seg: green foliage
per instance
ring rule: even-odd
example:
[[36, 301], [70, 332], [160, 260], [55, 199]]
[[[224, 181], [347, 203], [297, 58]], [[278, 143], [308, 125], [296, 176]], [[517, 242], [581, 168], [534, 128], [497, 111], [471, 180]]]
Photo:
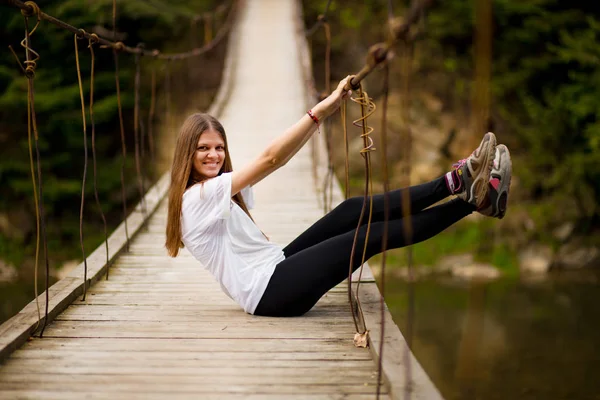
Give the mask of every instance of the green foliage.
[[[600, 21], [595, 3], [582, 0], [565, 1], [555, 0], [493, 0], [491, 108], [492, 123], [497, 136], [511, 148], [517, 185], [517, 195], [522, 202], [543, 203], [548, 213], [538, 226], [541, 234], [566, 221], [575, 221], [578, 233], [587, 235], [600, 229], [600, 124]], [[439, 2], [425, 13], [425, 39], [416, 43], [415, 71], [411, 84], [411, 89], [431, 91], [442, 100], [445, 108], [463, 112], [470, 109], [474, 79], [475, 1]], [[384, 38], [387, 10], [383, 1], [334, 1], [328, 17], [332, 27], [332, 80], [362, 68], [368, 47]], [[317, 83], [322, 82], [324, 38], [317, 32], [312, 39], [314, 69]], [[306, 25], [310, 26], [324, 10], [326, 0], [318, 1], [304, 1]], [[378, 77], [368, 77], [367, 82], [371, 95], [377, 97]], [[399, 75], [400, 63], [392, 61], [392, 83]], [[405, 11], [401, 4], [394, 3], [394, 14], [401, 16]]]
[[[38, 147], [40, 155], [43, 186], [43, 199], [50, 239], [49, 250], [51, 258], [57, 261], [81, 256], [77, 243], [79, 232], [79, 209], [84, 161], [84, 147], [80, 98], [76, 70], [73, 34], [43, 20], [31, 37], [31, 47], [39, 53], [34, 81], [36, 118], [39, 135]], [[27, 128], [27, 82], [10, 51], [2, 51], [0, 55], [0, 187], [0, 215], [10, 215], [16, 204], [25, 205], [30, 214], [34, 215], [34, 207]], [[177, 52], [190, 47], [190, 27], [194, 16], [215, 9], [221, 2], [214, 0], [179, 0], [166, 2], [161, 0], [118, 0], [117, 5], [117, 31], [127, 45], [134, 46], [143, 41], [148, 49], [156, 48], [163, 52]], [[122, 163], [113, 53], [95, 45], [94, 119], [95, 123], [99, 197], [113, 227], [121, 220], [121, 194], [120, 172]], [[87, 1], [75, 0], [58, 1], [50, 0], [39, 4], [44, 12], [86, 31], [104, 31], [112, 34], [112, 0]], [[94, 200], [89, 104], [91, 59], [87, 40], [78, 40], [78, 45], [86, 106], [88, 161], [84, 223], [92, 232], [85, 235], [88, 253], [104, 239]], [[121, 93], [128, 157], [124, 164], [128, 205], [133, 207], [139, 195], [135, 181], [133, 123], [134, 56], [121, 53], [119, 60]], [[25, 60], [25, 51], [19, 44], [23, 38], [24, 20], [19, 10], [6, 4], [0, 4], [0, 34], [3, 46], [12, 45], [21, 60]], [[30, 237], [15, 240], [21, 235], [0, 231], [0, 257], [19, 266], [34, 253]], [[149, 68], [156, 67], [158, 86], [164, 81], [162, 63], [144, 58], [142, 64], [141, 117], [146, 120], [150, 101]], [[30, 226], [17, 227], [26, 232], [35, 232], [35, 220], [31, 217]], [[147, 159], [144, 169], [150, 171], [154, 168]], [[157, 115], [161, 115], [163, 104], [159, 99]], [[29, 28], [33, 28], [36, 18], [29, 18]], [[32, 142], [32, 157], [36, 160], [35, 146]]]

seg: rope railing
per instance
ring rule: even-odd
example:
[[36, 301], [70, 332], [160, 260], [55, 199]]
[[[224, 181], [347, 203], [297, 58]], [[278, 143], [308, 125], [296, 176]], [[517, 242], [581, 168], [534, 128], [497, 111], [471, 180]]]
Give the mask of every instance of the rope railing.
[[[106, 252], [106, 280], [109, 276], [109, 256], [107, 222], [101, 206], [98, 194], [96, 148], [96, 134], [93, 115], [95, 60], [93, 45], [99, 45], [104, 49], [108, 48], [112, 49], [115, 68], [115, 87], [117, 98], [121, 147], [121, 164], [120, 171], [124, 229], [126, 238], [125, 250], [129, 250], [129, 236], [127, 224], [127, 198], [125, 192], [125, 164], [127, 157], [127, 151], [119, 73], [119, 53], [127, 53], [135, 55], [134, 102], [134, 139], [135, 161], [142, 214], [147, 217], [144, 195], [145, 190], [141, 170], [141, 158], [144, 152], [144, 130], [140, 115], [140, 56], [147, 56], [166, 61], [166, 118], [170, 121], [170, 70], [168, 64], [173, 60], [182, 60], [201, 55], [213, 49], [227, 35], [240, 0], [233, 0], [223, 25], [212, 38], [212, 26], [205, 30], [205, 42], [203, 46], [182, 53], [164, 54], [157, 50], [147, 51], [140, 43], [135, 47], [130, 47], [116, 40], [111, 41], [73, 26], [41, 11], [38, 5], [33, 1], [5, 0], [3, 1], [20, 9], [25, 21], [25, 37], [20, 45], [25, 49], [25, 60], [22, 64], [16, 52], [9, 46], [28, 82], [27, 91], [28, 138], [30, 162], [36, 217], [36, 250], [34, 280], [36, 305], [38, 313], [38, 321], [34, 331], [39, 330], [39, 323], [44, 320], [39, 334], [41, 338], [48, 322], [49, 302], [49, 261], [47, 245], [45, 214], [44, 209], [41, 161], [38, 140], [39, 136], [35, 111], [34, 80], [39, 54], [33, 50], [30, 39], [42, 20], [47, 21], [74, 33], [75, 56], [77, 75], [81, 106], [84, 148], [84, 160], [79, 217], [79, 237], [84, 266], [83, 281], [83, 301], [85, 300], [88, 282], [87, 272], [87, 259], [84, 247], [83, 216], [85, 201], [85, 188], [88, 165], [88, 147], [86, 111], [77, 40], [88, 39], [91, 61], [89, 111], [92, 136], [92, 150], [94, 181], [94, 194], [97, 208], [103, 220]], [[148, 142], [152, 159], [155, 159], [153, 129], [156, 104], [156, 71], [153, 66], [151, 78], [151, 101], [148, 116]], [[45, 286], [45, 311], [42, 319], [38, 296], [38, 269], [41, 238], [46, 263]], [[116, 1], [113, 0], [112, 20], [113, 24], [113, 37], [116, 38]], [[33, 29], [29, 29], [29, 17], [36, 17], [36, 24]], [[213, 14], [226, 12], [222, 4]], [[34, 169], [33, 147], [35, 150], [35, 162], [38, 171]], [[205, 21], [210, 13], [205, 13], [203, 17]], [[207, 36], [213, 40], [206, 41]]]
[[[381, 273], [380, 320], [381, 324], [376, 397], [379, 399], [383, 382], [383, 358], [385, 331], [385, 274], [389, 216], [389, 176], [387, 156], [387, 112], [389, 89], [389, 64], [392, 48], [402, 41], [404, 47], [402, 57], [402, 94], [404, 103], [402, 107], [404, 130], [403, 134], [404, 160], [412, 147], [408, 122], [408, 114], [410, 67], [413, 43], [419, 38], [422, 32], [411, 30], [412, 26], [418, 22], [424, 14], [424, 10], [435, 0], [414, 0], [410, 8], [403, 19], [394, 16], [392, 0], [387, 0], [388, 22], [388, 37], [386, 42], [374, 44], [369, 50], [366, 65], [347, 82], [345, 90], [358, 90], [359, 97], [350, 99], [361, 106], [361, 117], [353, 121], [353, 125], [362, 129], [363, 147], [360, 152], [364, 160], [365, 186], [361, 211], [355, 232], [350, 258], [348, 281], [348, 298], [356, 331], [354, 341], [356, 346], [365, 346], [368, 342], [368, 330], [359, 328], [357, 313], [361, 312], [359, 292], [371, 222], [373, 188], [370, 153], [375, 150], [371, 135], [373, 128], [367, 125], [367, 119], [375, 110], [375, 104], [362, 87], [361, 82], [379, 65], [383, 64], [383, 86], [381, 128], [380, 136], [381, 146], [384, 210]], [[320, 14], [312, 27], [304, 31], [307, 37], [312, 36], [320, 27], [324, 28], [326, 41], [325, 66], [326, 94], [329, 94], [330, 70], [331, 35], [327, 15], [331, 1], [327, 1], [324, 13]], [[407, 326], [408, 333], [405, 351], [405, 398], [410, 398], [412, 389], [410, 352], [414, 311], [414, 291], [410, 282]], [[327, 171], [323, 183], [323, 205], [325, 213], [331, 209], [331, 185], [334, 173], [331, 146], [331, 129], [325, 128], [325, 142], [327, 153]], [[354, 294], [352, 288], [353, 262], [358, 244], [358, 233], [366, 215], [367, 220], [366, 225], [366, 236], [363, 244], [361, 264]], [[346, 119], [347, 111], [346, 100], [341, 105], [341, 119], [345, 151], [345, 198], [349, 198], [349, 144]], [[410, 244], [412, 235], [410, 200], [407, 196], [409, 191], [403, 191], [402, 204], [405, 236]], [[412, 248], [408, 247], [409, 278], [412, 278]], [[410, 168], [403, 171], [407, 176], [406, 182], [410, 183]], [[313, 163], [317, 162], [313, 151]], [[314, 164], [312, 170], [317, 171]]]
[[432, 5], [436, 0], [419, 0], [412, 2], [411, 6], [404, 18], [395, 17], [390, 20], [390, 39], [386, 42], [382, 42], [372, 45], [369, 50], [366, 63], [361, 70], [352, 77], [345, 86], [344, 90], [357, 90], [359, 83], [375, 69], [379, 65], [386, 61], [390, 56], [391, 51], [398, 41], [415, 41], [419, 36], [419, 32], [411, 32], [411, 27], [418, 22], [423, 14], [425, 9]]
[[231, 6], [225, 22], [212, 41], [199, 48], [194, 48], [186, 52], [167, 54], [163, 53], [157, 49], [148, 50], [138, 47], [127, 46], [121, 41], [112, 41], [95, 34], [86, 32], [52, 16], [41, 11], [38, 5], [32, 1], [23, 2], [19, 0], [1, 0], [4, 2], [19, 8], [25, 17], [37, 16], [38, 20], [44, 20], [78, 35], [82, 38], [91, 39], [93, 34], [97, 38], [97, 42], [104, 47], [112, 48], [116, 51], [150, 57], [165, 60], [181, 60], [193, 57], [199, 56], [213, 49], [226, 35], [229, 29], [238, 6], [239, 0], [234, 0]]

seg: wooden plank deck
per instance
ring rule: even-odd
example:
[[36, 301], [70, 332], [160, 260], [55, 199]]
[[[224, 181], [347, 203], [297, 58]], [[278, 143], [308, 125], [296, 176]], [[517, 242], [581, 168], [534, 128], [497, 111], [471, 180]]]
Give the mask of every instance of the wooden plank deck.
[[[85, 302], [79, 297], [48, 325], [43, 339], [33, 338], [11, 354], [0, 367], [0, 399], [27, 398], [37, 399], [106, 398], [140, 399], [187, 398], [302, 399], [375, 398], [377, 368], [370, 350], [353, 347], [354, 328], [344, 283], [333, 289], [305, 317], [284, 319], [249, 316], [223, 293], [210, 274], [201, 268], [185, 249], [177, 259], [169, 258], [163, 246], [167, 204], [163, 200], [143, 231], [134, 238], [129, 252], [121, 254], [112, 267], [110, 281], [99, 280], [90, 288]], [[220, 92], [214, 112], [219, 114], [228, 135], [234, 166], [241, 166], [305, 112], [307, 93], [303, 68], [297, 50], [297, 3], [292, 0], [256, 0], [246, 2], [231, 40], [225, 79], [227, 87]], [[255, 187], [256, 208], [253, 215], [258, 225], [275, 243], [286, 244], [323, 214], [314, 187], [310, 150], [307, 146], [289, 164]], [[399, 398], [398, 382], [404, 382], [399, 369], [403, 339], [394, 325], [387, 333], [391, 356], [385, 364], [394, 397]], [[440, 398], [438, 392], [414, 360], [413, 399]], [[365, 320], [372, 322], [371, 331], [377, 333], [377, 287], [372, 283], [366, 285]], [[382, 392], [387, 398], [388, 388], [384, 386]], [[393, 325], [387, 313], [388, 327]]]

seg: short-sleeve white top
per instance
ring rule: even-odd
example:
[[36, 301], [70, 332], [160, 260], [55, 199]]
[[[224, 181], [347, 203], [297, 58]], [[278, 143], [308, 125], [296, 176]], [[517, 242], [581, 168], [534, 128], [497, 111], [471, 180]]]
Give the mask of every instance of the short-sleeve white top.
[[[185, 246], [202, 265], [211, 272], [226, 294], [243, 307], [244, 311], [252, 314], [257, 306], [278, 263], [286, 258], [281, 247], [268, 241], [257, 226], [249, 217], [231, 198], [231, 173], [224, 173], [216, 177], [190, 187], [183, 195], [182, 210], [182, 240]], [[246, 204], [250, 208], [253, 202], [251, 187], [241, 190]]]

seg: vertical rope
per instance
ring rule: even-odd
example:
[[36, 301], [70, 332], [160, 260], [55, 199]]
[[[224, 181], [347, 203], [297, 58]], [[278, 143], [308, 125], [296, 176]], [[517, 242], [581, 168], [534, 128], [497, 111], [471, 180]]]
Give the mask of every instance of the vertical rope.
[[[29, 84], [28, 82], [28, 93], [27, 120], [28, 142], [28, 150], [30, 165], [30, 171], [32, 182], [32, 186], [34, 198], [34, 205], [36, 217], [36, 244], [35, 253], [34, 276], [34, 293], [38, 318], [34, 331], [36, 331], [39, 327], [41, 319], [41, 311], [39, 302], [38, 283], [39, 254], [40, 246], [40, 214], [38, 201], [37, 182], [35, 171], [33, 155], [32, 132], [32, 111], [30, 103]], [[9, 45], [10, 50], [14, 56], [19, 66], [27, 77], [26, 72], [13, 48]], [[29, 50], [26, 46], [26, 60], [29, 61]]]
[[[491, 0], [475, 0], [475, 38], [474, 55], [475, 73], [472, 106], [473, 126], [470, 138], [471, 146], [475, 147], [482, 133], [488, 130], [490, 121], [489, 117], [491, 98], [490, 91], [492, 44], [492, 32], [493, 10]], [[469, 285], [469, 293], [467, 307], [468, 312], [465, 320], [463, 333], [459, 345], [456, 372], [456, 378], [466, 387], [462, 389], [473, 395], [473, 387], [468, 383], [477, 378], [477, 358], [481, 343], [483, 328], [483, 314], [485, 310], [486, 293], [485, 286], [472, 281]]]
[[[37, 23], [31, 31], [29, 30], [28, 15], [23, 11], [25, 27], [25, 38], [21, 42], [21, 46], [25, 48], [26, 57], [25, 68], [19, 63], [28, 80], [27, 90], [28, 108], [28, 137], [31, 137], [31, 131], [33, 131], [37, 170], [37, 179], [39, 198], [37, 202], [36, 216], [38, 221], [41, 234], [45, 261], [45, 301], [44, 322], [39, 336], [42, 337], [47, 324], [49, 305], [49, 261], [45, 217], [45, 213], [43, 201], [43, 184], [41, 166], [41, 159], [39, 149], [39, 136], [37, 128], [37, 122], [35, 110], [34, 82], [36, 63], [40, 55], [31, 48], [31, 42], [30, 38], [40, 24], [39, 6], [32, 2], [27, 3], [34, 8], [34, 12], [37, 16]], [[35, 58], [31, 59], [31, 53]], [[37, 281], [36, 284], [36, 293], [37, 291]], [[36, 249], [36, 255], [39, 250]]]
[[[325, 134], [327, 157], [327, 171], [323, 183], [323, 205], [325, 214], [329, 212], [332, 208], [334, 170], [332, 148], [332, 136], [330, 120], [325, 120]], [[331, 45], [331, 39], [330, 26], [328, 22], [324, 22], [323, 25], [326, 40], [325, 63], [325, 95], [329, 95], [331, 92], [331, 69], [330, 65]]]
[[[151, 96], [150, 107], [148, 115], [148, 143], [150, 155], [151, 163], [154, 169], [156, 167], [155, 149], [153, 133], [154, 123], [155, 110], [156, 96], [156, 72], [153, 66], [151, 74]], [[158, 185], [156, 185], [158, 190]]]
[[473, 124], [473, 130], [470, 136], [471, 148], [476, 146], [482, 133], [487, 130], [490, 108], [490, 91], [489, 84], [491, 76], [492, 31], [492, 7], [491, 0], [476, 0], [475, 3], [475, 61], [475, 77], [472, 106]]
[[169, 59], [165, 64], [165, 92], [166, 108], [165, 106], [166, 113], [167, 127], [167, 131], [170, 131], [172, 125], [171, 116], [171, 65]]
[[364, 148], [359, 152], [365, 161], [365, 190], [363, 198], [363, 203], [354, 237], [350, 258], [348, 285], [348, 294], [352, 309], [354, 322], [357, 333], [364, 334], [367, 332], [360, 332], [354, 308], [352, 305], [352, 269], [358, 238], [358, 234], [364, 218], [367, 204], [369, 202], [369, 210], [367, 222], [367, 229], [363, 249], [360, 268], [355, 297], [358, 311], [361, 308], [358, 294], [366, 255], [366, 249], [370, 232], [370, 227], [373, 208], [370, 152], [374, 151], [373, 140], [369, 135], [373, 132], [373, 128], [367, 125], [367, 119], [375, 110], [375, 105], [370, 98], [365, 90], [364, 92], [360, 83], [358, 89], [359, 97], [350, 99], [361, 106], [361, 118], [353, 121], [353, 125], [361, 128]]
[[[383, 383], [383, 361], [385, 334], [385, 297], [386, 281], [385, 277], [387, 256], [387, 250], [389, 231], [389, 219], [390, 209], [389, 194], [390, 190], [389, 183], [389, 175], [387, 155], [387, 114], [389, 94], [389, 76], [390, 72], [389, 59], [384, 63], [383, 74], [383, 85], [382, 106], [381, 129], [380, 133], [382, 166], [383, 192], [384, 208], [381, 269], [380, 286], [381, 290], [380, 305], [380, 340], [378, 366], [378, 372], [376, 398], [379, 400], [381, 393], [381, 386]], [[392, 0], [388, 0], [388, 43], [392, 46], [394, 39], [392, 28], [392, 22], [394, 18]]]
[[[147, 215], [146, 210], [146, 206], [144, 193], [143, 180], [140, 162], [139, 126], [140, 119], [139, 114], [139, 101], [140, 79], [140, 55], [139, 53], [135, 55], [135, 67], [134, 90], [134, 146], [135, 162], [138, 185], [138, 189], [140, 194], [140, 204], [142, 213], [145, 219]], [[142, 46], [139, 43], [138, 48]]]
[[203, 15], [204, 25], [204, 41], [205, 45], [209, 44], [212, 40], [213, 36], [213, 28], [212, 19], [213, 21], [211, 14], [207, 12]]
[[381, 293], [380, 302], [381, 323], [379, 354], [378, 365], [378, 372], [376, 398], [380, 399], [381, 386], [383, 383], [383, 354], [385, 335], [385, 278], [387, 251], [389, 228], [389, 190], [389, 177], [387, 155], [387, 115], [389, 88], [389, 65], [386, 61], [383, 68], [383, 84], [382, 111], [380, 135], [382, 164], [384, 212], [383, 227], [381, 271], [380, 284]]
[[347, 132], [347, 103], [344, 99], [341, 105], [341, 115], [343, 134], [345, 149], [345, 199], [348, 199], [349, 195], [349, 144]]
[[97, 177], [97, 168], [96, 149], [95, 145], [96, 141], [95, 126], [93, 109], [94, 101], [94, 88], [95, 66], [95, 56], [93, 46], [98, 41], [98, 37], [96, 34], [92, 34], [89, 40], [88, 46], [90, 50], [91, 61], [90, 84], [89, 111], [91, 131], [91, 143], [93, 167], [93, 177], [94, 195], [97, 208], [103, 222], [103, 227], [105, 239], [105, 247], [107, 271], [106, 278], [108, 278], [109, 260], [108, 233], [107, 226], [107, 222], [99, 199]]
[[[127, 221], [127, 202], [125, 190], [125, 169], [127, 153], [124, 128], [122, 107], [120, 87], [118, 53], [122, 46], [122, 42], [120, 46], [113, 46], [113, 54], [115, 69], [115, 81], [116, 87], [118, 108], [120, 131], [122, 153], [121, 156], [121, 165], [120, 172], [121, 186], [122, 208], [123, 218], [126, 237], [126, 244], [125, 248], [128, 253], [129, 249], [130, 243]], [[113, 33], [114, 39], [116, 42], [116, 0], [113, 0]], [[107, 280], [108, 278], [108, 268], [107, 270]]]
[[88, 159], [87, 138], [87, 134], [84, 97], [79, 58], [78, 47], [78, 35], [74, 34], [74, 43], [78, 83], [81, 105], [84, 147], [84, 165], [81, 192], [81, 198], [79, 218], [79, 234], [80, 244], [84, 266], [84, 280], [82, 301], [85, 301], [87, 290], [87, 271], [88, 273], [87, 258], [85, 252], [84, 245], [83, 222], [83, 216], [85, 201], [85, 186], [87, 174]]
[[[408, 270], [408, 301], [407, 324], [407, 331], [405, 336], [407, 345], [405, 349], [404, 359], [406, 376], [405, 377], [405, 398], [410, 398], [412, 394], [412, 367], [410, 353], [412, 347], [413, 325], [415, 310], [414, 287], [413, 250], [412, 245], [413, 236], [411, 203], [409, 190], [403, 190], [401, 198], [403, 213], [403, 228], [407, 246], [406, 246]], [[403, 128], [402, 131], [401, 142], [403, 173], [405, 176], [403, 186], [408, 187], [411, 183], [411, 165], [412, 135], [410, 125], [410, 107], [411, 103], [410, 96], [410, 83], [412, 71], [413, 51], [414, 50], [412, 42], [408, 41], [404, 41], [401, 45], [403, 48], [401, 62], [401, 70], [402, 76], [401, 83], [401, 119]]]

